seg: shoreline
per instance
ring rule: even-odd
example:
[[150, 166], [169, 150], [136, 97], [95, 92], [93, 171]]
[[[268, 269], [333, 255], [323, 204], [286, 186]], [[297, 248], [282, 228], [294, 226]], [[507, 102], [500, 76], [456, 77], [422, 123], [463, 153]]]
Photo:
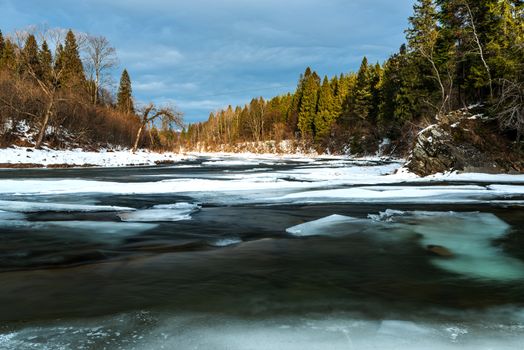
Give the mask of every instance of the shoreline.
[[45, 147], [41, 149], [36, 149], [29, 147], [12, 146], [7, 148], [0, 148], [0, 169], [42, 169], [65, 168], [94, 168], [151, 166], [173, 164], [186, 160], [191, 160], [199, 157], [220, 158], [238, 158], [255, 160], [260, 159], [279, 159], [286, 160], [307, 161], [315, 159], [368, 161], [372, 162], [389, 161], [401, 163], [406, 160], [385, 156], [352, 157], [347, 155], [335, 155], [311, 153], [263, 153], [241, 152], [237, 153], [231, 152], [194, 152], [190, 151], [177, 153], [173, 152], [158, 152], [141, 149], [134, 153], [127, 149], [101, 149], [97, 151], [86, 151], [80, 148], [64, 150], [58, 150]]

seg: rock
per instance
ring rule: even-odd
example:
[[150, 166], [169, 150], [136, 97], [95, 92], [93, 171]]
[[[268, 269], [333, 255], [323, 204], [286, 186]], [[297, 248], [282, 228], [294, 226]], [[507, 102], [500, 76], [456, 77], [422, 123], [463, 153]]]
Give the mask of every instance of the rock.
[[428, 245], [427, 248], [428, 251], [439, 256], [444, 257], [453, 257], [454, 254], [448, 249], [445, 247], [438, 245]]
[[429, 126], [420, 132], [417, 136], [406, 167], [412, 172], [422, 176], [451, 171], [459, 171], [493, 173], [502, 173], [514, 171], [522, 171], [524, 164], [524, 158], [521, 152], [516, 151], [509, 139], [498, 131], [498, 126], [491, 121], [474, 115], [469, 110], [465, 109], [452, 112], [437, 119], [437, 123]]

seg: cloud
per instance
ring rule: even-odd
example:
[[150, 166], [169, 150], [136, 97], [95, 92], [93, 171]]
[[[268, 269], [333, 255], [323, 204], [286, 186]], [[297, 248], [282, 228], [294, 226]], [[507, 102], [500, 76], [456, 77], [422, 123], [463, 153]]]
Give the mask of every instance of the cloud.
[[141, 0], [95, 0], [74, 2], [67, 0], [0, 0], [1, 25], [4, 32], [34, 24], [46, 23], [51, 27], [63, 27], [106, 36], [117, 49], [121, 66], [114, 76], [117, 82], [121, 69], [127, 68], [133, 82], [135, 96], [138, 101], [176, 101], [188, 120], [205, 120], [210, 111], [231, 104], [244, 104], [257, 95], [270, 96], [291, 90], [296, 84], [299, 75], [309, 65], [321, 75], [332, 75], [357, 69], [363, 56], [367, 55], [371, 62], [383, 61], [402, 44], [408, 17], [412, 10], [413, 0], [223, 0], [148, 0], [146, 4]]

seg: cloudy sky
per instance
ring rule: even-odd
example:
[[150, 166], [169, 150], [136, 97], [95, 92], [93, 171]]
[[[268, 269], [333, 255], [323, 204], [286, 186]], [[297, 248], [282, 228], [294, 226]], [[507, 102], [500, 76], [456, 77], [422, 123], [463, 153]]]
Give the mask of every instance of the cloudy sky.
[[127, 68], [132, 78], [135, 98], [139, 102], [153, 101], [159, 103], [173, 101], [185, 113], [187, 123], [207, 119], [209, 112], [229, 105], [243, 105], [255, 96], [271, 97], [294, 89], [299, 75], [309, 65], [321, 75], [333, 75], [358, 69], [361, 59], [365, 54], [372, 62], [384, 60], [403, 43], [407, 19], [411, 12], [413, 0], [145, 0], [0, 0], [0, 29], [5, 33], [32, 25], [69, 28], [79, 31], [106, 36], [117, 49], [120, 69]]

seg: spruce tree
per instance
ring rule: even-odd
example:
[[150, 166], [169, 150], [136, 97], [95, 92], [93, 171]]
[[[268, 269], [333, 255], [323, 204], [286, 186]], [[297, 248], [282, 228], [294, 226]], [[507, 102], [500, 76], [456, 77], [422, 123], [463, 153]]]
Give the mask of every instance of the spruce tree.
[[2, 57], [5, 46], [5, 43], [3, 35], [1, 29], [0, 32], [0, 58]]
[[[406, 31], [406, 35], [408, 42], [408, 46], [412, 53], [418, 60], [416, 63], [420, 68], [421, 73], [429, 72], [437, 83], [437, 88], [440, 93], [439, 101], [435, 101], [439, 112], [444, 112], [450, 108], [450, 88], [453, 84], [453, 80], [454, 68], [447, 67], [445, 62], [450, 62], [449, 57], [449, 50], [446, 45], [442, 45], [443, 39], [447, 37], [442, 34], [439, 26], [439, 15], [433, 0], [418, 0], [413, 7], [414, 11], [413, 15], [409, 18], [410, 28]], [[428, 84], [428, 96], [436, 89]], [[447, 38], [447, 43], [452, 42], [453, 39]], [[445, 21], [441, 16], [440, 20]]]
[[4, 41], [4, 46], [2, 54], [0, 57], [0, 68], [7, 69], [12, 71], [16, 70], [18, 65], [15, 45], [11, 42], [12, 41], [8, 39]]
[[368, 119], [372, 106], [372, 99], [373, 99], [371, 87], [371, 73], [367, 58], [364, 57], [358, 72], [355, 88], [351, 93], [349, 100], [349, 111], [348, 115], [350, 124], [356, 123]]
[[304, 83], [301, 101], [300, 102], [300, 108], [298, 116], [298, 127], [301, 133], [302, 138], [308, 139], [314, 136], [314, 121], [317, 109], [318, 93], [320, 86], [320, 77], [314, 72], [304, 78]]
[[26, 39], [22, 52], [22, 56], [23, 62], [22, 71], [29, 74], [33, 75], [34, 74], [37, 78], [41, 79], [41, 72], [39, 58], [38, 50], [39, 50], [37, 42], [35, 36], [31, 34]]
[[310, 67], [307, 67], [304, 73], [300, 75], [299, 81], [295, 92], [292, 99], [291, 106], [287, 114], [286, 123], [288, 130], [294, 133], [299, 130], [298, 121], [301, 107], [302, 99], [304, 93], [305, 83], [308, 80], [312, 73]]
[[66, 35], [66, 36], [63, 48], [59, 53], [60, 67], [62, 69], [61, 78], [62, 87], [78, 88], [84, 85], [86, 81], [82, 62], [80, 58], [79, 50], [75, 35], [70, 29]]
[[46, 82], [51, 82], [53, 73], [53, 59], [52, 54], [50, 50], [46, 41], [44, 40], [42, 44], [41, 48], [39, 52], [39, 62], [40, 66], [41, 78]]
[[120, 112], [131, 114], [135, 112], [134, 107], [132, 95], [132, 86], [130, 77], [126, 69], [124, 69], [121, 76], [117, 97], [117, 108]]
[[314, 122], [316, 137], [319, 141], [320, 140], [328, 135], [332, 125], [336, 120], [337, 116], [333, 92], [330, 82], [326, 76], [323, 81], [319, 94], [317, 111]]

